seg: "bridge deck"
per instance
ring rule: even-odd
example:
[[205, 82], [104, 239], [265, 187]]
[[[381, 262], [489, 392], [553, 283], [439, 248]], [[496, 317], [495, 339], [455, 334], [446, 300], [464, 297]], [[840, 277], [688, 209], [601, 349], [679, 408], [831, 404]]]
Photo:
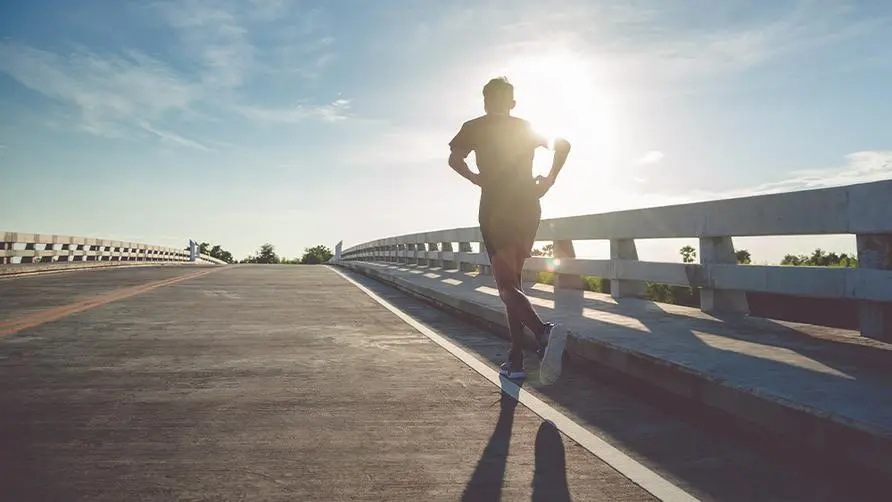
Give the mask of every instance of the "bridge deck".
[[[0, 341], [0, 435], [4, 448], [0, 468], [5, 480], [2, 496], [17, 500], [114, 500], [161, 499], [230, 500], [244, 496], [256, 500], [325, 500], [357, 498], [381, 500], [458, 499], [464, 490], [490, 492], [501, 451], [512, 436], [504, 493], [510, 499], [530, 496], [538, 440], [556, 447], [561, 439], [530, 411], [506, 398], [500, 410], [498, 389], [328, 268], [223, 268], [211, 274], [167, 285], [4, 336]], [[123, 289], [194, 273], [193, 269], [146, 269], [98, 271], [17, 279], [2, 283], [3, 321], [95, 298], [112, 298]], [[566, 481], [575, 496], [591, 500], [649, 500], [647, 493], [580, 448], [566, 448]], [[479, 482], [468, 487], [495, 426], [496, 430]], [[537, 487], [540, 491], [560, 489], [559, 483]]]
[[[576, 338], [567, 344], [574, 354], [656, 384], [676, 394], [697, 400], [820, 447], [843, 448], [874, 467], [888, 470], [892, 456], [892, 372], [892, 345], [858, 336], [857, 332], [757, 318], [724, 318], [707, 314], [696, 309], [635, 299], [616, 299], [602, 293], [561, 291], [557, 302], [553, 287], [539, 284], [525, 289], [544, 320], [556, 320], [572, 330]], [[496, 323], [505, 324], [504, 309], [491, 277], [433, 268], [371, 263], [347, 262], [344, 266], [356, 268], [409, 291], [465, 313]]]
[[[4, 496], [14, 500], [129, 500], [152, 499], [226, 500], [460, 500], [493, 500], [500, 491], [504, 500], [649, 500], [653, 497], [513, 399], [501, 396], [497, 387], [327, 267], [239, 266], [213, 269], [150, 268], [87, 271], [0, 280], [0, 434], [0, 476]], [[843, 475], [826, 476], [757, 450], [751, 442], [736, 440], [679, 419], [569, 371], [560, 389], [533, 390], [539, 397], [702, 498], [728, 500], [868, 499], [860, 482], [846, 483]], [[503, 341], [390, 291], [390, 299], [494, 366], [506, 351]]]

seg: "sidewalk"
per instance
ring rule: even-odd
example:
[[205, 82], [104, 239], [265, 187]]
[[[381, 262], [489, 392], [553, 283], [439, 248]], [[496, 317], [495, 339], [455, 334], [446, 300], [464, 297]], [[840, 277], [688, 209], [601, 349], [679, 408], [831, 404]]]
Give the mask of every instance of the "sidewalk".
[[[543, 320], [556, 320], [572, 332], [566, 348], [572, 357], [595, 363], [678, 396], [723, 411], [749, 425], [755, 425], [829, 455], [835, 455], [892, 474], [892, 345], [858, 336], [858, 332], [749, 317], [722, 319], [696, 309], [635, 299], [614, 299], [606, 294], [560, 290], [556, 301], [552, 286], [537, 284], [524, 287]], [[344, 262], [339, 265], [358, 271], [454, 311], [505, 326], [504, 308], [490, 276], [403, 265]]]

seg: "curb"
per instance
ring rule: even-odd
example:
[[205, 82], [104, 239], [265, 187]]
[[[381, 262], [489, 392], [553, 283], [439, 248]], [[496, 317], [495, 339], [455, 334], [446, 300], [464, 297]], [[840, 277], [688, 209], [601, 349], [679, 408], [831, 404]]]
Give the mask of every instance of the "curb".
[[[674, 400], [705, 407], [737, 422], [733, 425], [748, 431], [756, 430], [813, 450], [815, 454], [838, 458], [879, 474], [892, 474], [892, 436], [883, 432], [869, 430], [866, 426], [816, 410], [761, 393], [759, 389], [734, 387], [712, 376], [655, 357], [591, 339], [581, 340], [571, 335], [567, 341], [566, 356], [587, 366], [598, 366], [597, 371], [606, 370], [609, 375], [621, 378], [664, 394], [669, 393]], [[507, 322], [504, 313], [483, 305], [460, 299], [382, 272], [356, 262], [341, 262], [336, 265], [361, 274], [393, 287], [420, 300], [475, 323], [482, 323], [503, 337], [507, 335]], [[527, 333], [530, 346], [535, 346], [532, 337]]]

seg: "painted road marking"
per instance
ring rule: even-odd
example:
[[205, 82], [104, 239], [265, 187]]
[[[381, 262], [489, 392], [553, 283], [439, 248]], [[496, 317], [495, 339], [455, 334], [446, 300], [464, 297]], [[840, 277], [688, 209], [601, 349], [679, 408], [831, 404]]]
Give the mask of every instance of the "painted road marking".
[[486, 364], [387, 301], [353, 279], [334, 267], [328, 266], [332, 270], [351, 283], [405, 322], [448, 351], [522, 404], [545, 420], [550, 421], [559, 430], [642, 488], [661, 500], [670, 502], [683, 501], [697, 501], [699, 500], [614, 447], [511, 381], [504, 378]]
[[36, 312], [6, 321], [0, 323], [0, 336], [13, 334], [25, 329], [38, 326], [70, 315], [104, 305], [111, 302], [131, 297], [155, 289], [183, 281], [203, 276], [225, 268], [220, 267], [135, 286], [119, 289], [91, 298], [73, 303]]

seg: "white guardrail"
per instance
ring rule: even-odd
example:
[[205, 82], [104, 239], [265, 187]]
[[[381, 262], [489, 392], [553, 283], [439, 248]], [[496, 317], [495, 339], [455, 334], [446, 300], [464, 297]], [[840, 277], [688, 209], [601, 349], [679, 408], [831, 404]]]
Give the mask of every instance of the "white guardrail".
[[[761, 292], [820, 298], [848, 299], [860, 302], [859, 320], [861, 335], [892, 341], [892, 179], [855, 185], [712, 201], [542, 220], [535, 240], [554, 242], [554, 259], [533, 256], [524, 264], [527, 272], [554, 271], [556, 288], [581, 289], [580, 276], [597, 276], [611, 280], [611, 294], [615, 297], [642, 296], [646, 281], [700, 288], [702, 311], [750, 313], [745, 292]], [[376, 240], [353, 246], [340, 252], [340, 260], [390, 262], [489, 273], [489, 259], [482, 245], [479, 253], [472, 252], [471, 242], [482, 242], [478, 226], [404, 235]], [[822, 234], [854, 234], [857, 240], [858, 268], [737, 265], [732, 237], [818, 235]], [[699, 238], [699, 264], [686, 264], [638, 261], [635, 239]], [[580, 240], [610, 240], [610, 259], [576, 259], [572, 241]]]
[[[92, 238], [11, 232], [0, 232], [0, 265], [19, 263], [24, 264], [75, 263], [102, 262], [192, 262], [190, 251], [186, 249], [152, 245], [140, 243]], [[226, 264], [221, 260], [207, 255], [199, 254], [195, 261], [216, 264]]]

